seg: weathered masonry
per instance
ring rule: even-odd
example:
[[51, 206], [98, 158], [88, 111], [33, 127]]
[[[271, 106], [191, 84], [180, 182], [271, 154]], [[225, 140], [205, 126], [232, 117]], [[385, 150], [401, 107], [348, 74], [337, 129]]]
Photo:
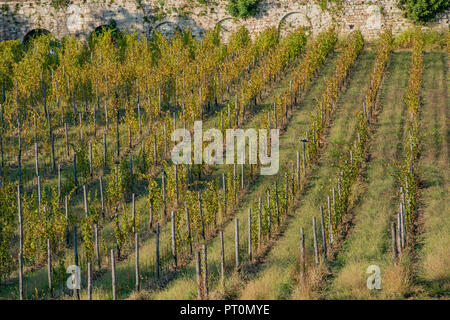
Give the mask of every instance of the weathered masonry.
[[[112, 18], [120, 29], [142, 33], [148, 33], [155, 28], [168, 35], [178, 29], [190, 28], [195, 36], [201, 37], [203, 32], [221, 22], [225, 33], [233, 31], [237, 26], [244, 25], [253, 35], [269, 26], [279, 27], [280, 33], [297, 26], [310, 27], [314, 33], [324, 30], [337, 21], [341, 32], [349, 32], [359, 28], [367, 39], [375, 38], [381, 27], [391, 25], [395, 34], [411, 26], [410, 22], [402, 16], [402, 11], [395, 6], [396, 0], [346, 0], [341, 9], [331, 7], [324, 11], [314, 0], [295, 1], [289, 0], [263, 0], [260, 4], [258, 14], [254, 17], [244, 20], [237, 20], [230, 17], [226, 10], [226, 0], [218, 0], [207, 6], [191, 0], [74, 0], [56, 9], [55, 0], [0, 0], [0, 40], [15, 39], [23, 40], [28, 35], [39, 30], [50, 33], [59, 38], [69, 35], [80, 37], [86, 37], [97, 28], [108, 23]], [[429, 27], [441, 29], [449, 29], [449, 10], [438, 16]]]

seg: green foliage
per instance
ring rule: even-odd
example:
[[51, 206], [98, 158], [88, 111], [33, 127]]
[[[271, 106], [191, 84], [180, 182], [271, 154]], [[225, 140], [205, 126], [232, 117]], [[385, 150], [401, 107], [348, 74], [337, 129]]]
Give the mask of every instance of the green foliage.
[[228, 46], [232, 48], [240, 48], [248, 44], [251, 40], [248, 30], [243, 26], [241, 26], [236, 33], [233, 33], [230, 37], [229, 41], [228, 42]]
[[22, 59], [24, 51], [22, 46], [19, 40], [9, 40], [0, 42], [0, 85], [6, 85], [6, 89], [12, 87], [12, 80], [13, 64], [16, 63]]
[[15, 188], [12, 185], [8, 184], [4, 181], [0, 189], [0, 209], [2, 213], [0, 215], [0, 281], [10, 275], [14, 267], [15, 263], [10, 250], [15, 229], [16, 228], [15, 219], [17, 213]]
[[398, 6], [405, 11], [406, 16], [412, 20], [417, 23], [422, 23], [430, 21], [439, 13], [450, 8], [450, 0], [399, 0]]
[[[441, 32], [434, 30], [428, 30], [421, 32], [423, 33], [424, 49], [427, 50], [445, 50], [446, 46], [447, 39], [449, 32]], [[407, 49], [406, 48], [410, 49], [413, 47], [415, 34], [416, 32], [414, 28], [409, 28], [396, 37], [394, 41], [394, 46], [397, 48]]]
[[235, 17], [242, 18], [247, 18], [256, 14], [256, 10], [260, 0], [229, 0], [226, 8], [228, 13]]
[[307, 39], [305, 32], [301, 29], [295, 31], [288, 37], [283, 41], [283, 44], [287, 49], [289, 56], [296, 56], [300, 54], [306, 43]]
[[72, 144], [74, 151], [77, 156], [77, 175], [80, 174], [78, 175], [82, 176], [86, 181], [90, 174], [89, 155], [88, 144], [83, 138], [83, 140], [79, 140], [76, 144]]
[[124, 34], [118, 29], [116, 21], [114, 19], [110, 19], [107, 24], [97, 28], [90, 34], [88, 41], [92, 47], [97, 41], [104, 41], [105, 37], [109, 42], [110, 41], [116, 44], [121, 44], [124, 39]]
[[93, 228], [93, 224], [92, 220], [94, 220], [90, 217], [84, 217], [81, 226], [83, 242], [83, 253], [85, 257], [86, 261], [93, 261], [94, 253], [94, 245], [92, 232]]
[[67, 7], [69, 5], [70, 1], [71, 0], [51, 0], [50, 3], [51, 6], [56, 10], [63, 9]]
[[331, 2], [333, 2], [337, 5], [338, 9], [341, 9], [342, 7], [342, 0], [316, 0], [317, 3], [323, 11], [325, 11], [329, 9], [329, 5], [327, 5]]
[[23, 227], [24, 233], [24, 262], [31, 264], [42, 263], [46, 256], [47, 248], [47, 239], [50, 239], [52, 253], [55, 257], [59, 257], [63, 254], [66, 228], [67, 222], [64, 212], [60, 207], [56, 188], [52, 187], [49, 195], [46, 191], [42, 192], [42, 200], [40, 210], [37, 204], [37, 195], [28, 196], [22, 195], [22, 209], [24, 225]]

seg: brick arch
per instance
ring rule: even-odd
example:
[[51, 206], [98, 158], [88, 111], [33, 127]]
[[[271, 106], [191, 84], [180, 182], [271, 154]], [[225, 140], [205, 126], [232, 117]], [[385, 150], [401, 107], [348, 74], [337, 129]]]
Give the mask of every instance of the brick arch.
[[22, 44], [26, 44], [34, 37], [41, 35], [45, 35], [52, 34], [48, 29], [42, 28], [36, 28], [29, 30], [24, 36], [22, 39]]
[[91, 32], [94, 33], [98, 33], [96, 32], [102, 33], [105, 28], [107, 30], [113, 28], [108, 24], [103, 24], [98, 26]]
[[222, 25], [223, 22], [231, 20], [235, 23], [239, 20], [238, 19], [234, 17], [225, 17], [221, 19], [216, 23], [214, 28], [220, 28], [219, 32], [231, 32], [227, 28]]
[[152, 29], [156, 30], [160, 27], [167, 24], [174, 26], [174, 29], [180, 31], [178, 30], [182, 30], [181, 29], [178, 25], [177, 23], [170, 21], [164, 21], [159, 23], [154, 27]]
[[234, 20], [234, 21], [238, 20], [237, 18], [233, 17], [226, 17], [224, 18], [223, 18], [216, 23], [215, 27], [219, 26], [220, 25], [224, 22], [228, 20]]
[[280, 20], [278, 24], [278, 36], [280, 36], [281, 30], [282, 27], [284, 22], [285, 22], [287, 18], [293, 15], [298, 14], [304, 15], [307, 18], [309, 18], [307, 14], [305, 12], [297, 11], [293, 11], [295, 12], [290, 12], [283, 16]]
[[102, 34], [104, 29], [105, 30], [114, 30], [113, 35], [112, 33], [113, 40], [121, 37], [122, 33], [121, 31], [114, 20], [107, 22], [109, 23], [102, 24], [96, 27], [95, 27], [93, 31], [89, 33], [88, 39], [89, 43], [92, 40], [93, 36]]

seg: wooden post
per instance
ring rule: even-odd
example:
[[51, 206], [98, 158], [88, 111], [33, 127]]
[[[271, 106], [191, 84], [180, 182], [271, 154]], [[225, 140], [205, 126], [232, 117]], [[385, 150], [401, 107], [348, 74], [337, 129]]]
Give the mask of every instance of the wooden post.
[[240, 268], [239, 267], [239, 230], [239, 219], [237, 218], [235, 218], [235, 255], [236, 269]]
[[[78, 258], [77, 239], [77, 231], [75, 224], [73, 227], [73, 237], [74, 255], [74, 264], [77, 268], [78, 266]], [[79, 284], [77, 282], [74, 291], [75, 298], [78, 300], [80, 299], [79, 292], [79, 291], [77, 288]], [[78, 281], [78, 278], [76, 278], [76, 281]]]
[[58, 184], [57, 188], [58, 192], [58, 199], [62, 198], [61, 197], [61, 164], [58, 164]]
[[187, 189], [189, 189], [190, 185], [190, 176], [189, 163], [187, 163], [186, 166], [186, 175], [187, 185]]
[[284, 193], [285, 200], [284, 198], [285, 202], [285, 211], [284, 213], [287, 218], [288, 210], [288, 179], [287, 172], [285, 172], [285, 195]]
[[280, 210], [279, 206], [278, 191], [277, 181], [275, 181], [275, 199], [276, 205], [277, 221], [277, 225], [279, 228], [280, 224]]
[[233, 185], [234, 199], [234, 203], [232, 204], [236, 205], [237, 201], [237, 189], [236, 184], [237, 176], [236, 163], [234, 163], [233, 168]]
[[302, 153], [303, 169], [303, 173], [305, 176], [306, 172], [306, 160], [305, 156], [306, 156], [305, 146], [305, 142], [303, 140], [302, 142]]
[[208, 288], [208, 281], [207, 254], [207, 249], [206, 244], [204, 244], [202, 245], [203, 257], [203, 288], [205, 299], [208, 299], [208, 293], [209, 295]]
[[296, 181], [294, 170], [294, 164], [292, 164], [291, 185], [292, 193], [292, 197], [294, 200], [295, 196], [295, 179]]
[[105, 218], [105, 211], [104, 200], [103, 187], [102, 178], [100, 175], [99, 180], [100, 195], [101, 201], [101, 211], [103, 219]]
[[239, 122], [239, 110], [238, 101], [238, 97], [236, 94], [235, 99], [235, 125], [237, 129]]
[[89, 161], [90, 175], [92, 178], [93, 174], [93, 158], [92, 143], [93, 142], [89, 141]]
[[249, 208], [248, 211], [248, 251], [249, 261], [252, 261], [252, 227], [251, 212], [251, 208]]
[[177, 252], [176, 243], [175, 224], [175, 213], [173, 210], [171, 213], [171, 222], [172, 240], [172, 252], [174, 267], [175, 269], [177, 266]]
[[396, 263], [398, 254], [397, 247], [396, 238], [396, 227], [395, 222], [391, 222], [391, 228], [392, 246], [392, 256], [394, 264]]
[[296, 154], [297, 158], [296, 156], [296, 169], [297, 183], [299, 187], [300, 184], [300, 160], [299, 162], [300, 158], [300, 154], [298, 151]]
[[42, 196], [41, 189], [41, 181], [40, 176], [37, 177], [38, 199], [38, 214], [40, 217], [41, 207]]
[[201, 226], [201, 234], [204, 240], [206, 239], [205, 236], [204, 223], [202, 209], [202, 205], [200, 192], [198, 192], [199, 211]]
[[225, 258], [224, 247], [224, 243], [223, 230], [220, 230], [219, 232], [220, 236], [221, 250], [221, 277], [222, 285], [224, 284], [225, 278]]
[[56, 168], [56, 164], [55, 151], [54, 142], [55, 138], [53, 132], [51, 135], [51, 146], [52, 162], [52, 171], [54, 172]]
[[119, 109], [117, 109], [117, 113], [116, 128], [116, 153], [117, 161], [120, 161], [120, 140], [119, 123]]
[[262, 239], [262, 201], [261, 197], [259, 197], [258, 206], [258, 248], [261, 249], [262, 245], [261, 243]]
[[[241, 190], [245, 189], [244, 188], [244, 164], [241, 164]], [[245, 157], [244, 160], [245, 162]]]
[[130, 185], [132, 189], [133, 187], [133, 162], [131, 150], [130, 149], [129, 158], [129, 162], [130, 178]]
[[70, 153], [69, 151], [68, 136], [67, 124], [68, 123], [64, 122], [65, 136], [65, 141], [66, 149], [67, 157], [69, 157]]
[[397, 221], [397, 249], [399, 254], [403, 253], [402, 252], [402, 248], [401, 229], [401, 213], [399, 213], [396, 215]]
[[74, 176], [75, 186], [78, 187], [77, 170], [77, 156], [75, 152], [73, 159], [73, 166]]
[[107, 166], [107, 149], [106, 134], [103, 134], [103, 146], [104, 162], [104, 168], [108, 167]]
[[319, 264], [318, 249], [317, 237], [316, 228], [316, 220], [315, 215], [312, 219], [313, 232], [314, 250], [315, 260], [315, 264], [317, 265]]
[[229, 121], [228, 128], [231, 128], [231, 117], [230, 104], [228, 104], [227, 108], [228, 106], [227, 112]]
[[406, 235], [405, 218], [405, 211], [403, 203], [400, 203], [400, 208], [401, 226], [401, 242], [402, 248], [405, 248], [406, 244]]
[[139, 86], [139, 79], [136, 79], [137, 95], [137, 101], [138, 117], [139, 129], [139, 133], [142, 134], [141, 114], [140, 103]]
[[189, 247], [189, 254], [192, 254], [193, 250], [192, 245], [192, 240], [191, 235], [190, 224], [189, 211], [186, 202], [184, 202], [185, 211], [186, 221], [187, 234]]
[[50, 297], [52, 297], [53, 293], [52, 286], [52, 270], [51, 266], [52, 262], [51, 257], [51, 250], [50, 239], [47, 239], [47, 266], [48, 284]]
[[197, 296], [199, 300], [201, 300], [203, 296], [202, 292], [203, 290], [202, 286], [201, 273], [201, 265], [200, 252], [198, 251], [196, 251], [196, 271], [197, 289]]
[[304, 278], [306, 270], [305, 248], [304, 229], [302, 228], [300, 228], [300, 275], [302, 279]]
[[153, 220], [153, 199], [150, 199], [149, 202], [149, 230], [152, 230]]
[[97, 224], [94, 225], [95, 241], [95, 247], [96, 259], [98, 267], [98, 270], [102, 269], [101, 268], [100, 251], [99, 243], [98, 226]]
[[22, 186], [22, 156], [21, 137], [21, 126], [19, 118], [18, 120], [18, 163], [18, 180], [19, 188], [23, 187]]
[[159, 279], [160, 262], [159, 249], [159, 237], [160, 233], [159, 224], [158, 222], [156, 225], [156, 270], [157, 278]]
[[153, 141], [153, 160], [155, 166], [157, 163], [157, 143], [156, 136], [155, 134]]
[[177, 164], [175, 164], [174, 167], [174, 173], [175, 185], [176, 197], [177, 203], [179, 202], [179, 198], [178, 181], [178, 175]]
[[[39, 176], [39, 168], [38, 151], [38, 146], [37, 139], [35, 136], [35, 168], [36, 176]], [[35, 122], [36, 124], [36, 119]]]
[[87, 195], [86, 185], [83, 185], [83, 191], [84, 201], [84, 205], [85, 217], [88, 218], [89, 216], [88, 202]]
[[69, 236], [69, 218], [68, 201], [68, 197], [66, 194], [65, 199], [65, 209], [66, 227], [66, 243], [68, 247], [70, 241]]
[[278, 129], [277, 118], [276, 108], [276, 104], [274, 101], [273, 105], [274, 121], [274, 125], [275, 129]]
[[328, 213], [328, 227], [329, 237], [330, 247], [333, 242], [333, 235], [332, 224], [331, 207], [330, 197], [328, 195], [327, 199]]
[[112, 276], [112, 290], [113, 300], [115, 300], [117, 299], [116, 292], [116, 277], [115, 262], [115, 258], [114, 251], [115, 250], [111, 249], [111, 258]]
[[139, 258], [139, 237], [137, 231], [135, 234], [135, 279], [135, 285], [136, 291], [139, 291], [140, 289], [140, 277]]
[[91, 263], [89, 262], [87, 263], [88, 279], [88, 283], [87, 287], [88, 293], [88, 300], [92, 300], [92, 272]]
[[223, 191], [224, 210], [224, 215], [226, 215], [227, 211], [227, 193], [226, 184], [225, 173], [222, 173], [222, 177]]
[[271, 193], [267, 192], [267, 205], [268, 211], [267, 213], [268, 217], [267, 215], [268, 223], [268, 236], [270, 239], [271, 229], [271, 217], [270, 200], [270, 194]]
[[158, 91], [158, 99], [159, 113], [161, 116], [162, 106], [161, 92], [161, 88], [159, 86]]
[[142, 157], [142, 162], [144, 166], [145, 170], [147, 170], [146, 156], [145, 151], [145, 142], [143, 139], [141, 143]]
[[324, 207], [320, 206], [321, 224], [321, 230], [323, 249], [324, 258], [326, 261], [327, 253], [327, 247], [325, 229], [324, 216], [323, 212], [323, 208]]
[[136, 231], [136, 218], [135, 201], [135, 193], [132, 193], [132, 232], [135, 233]]
[[336, 207], [336, 200], [335, 191], [335, 187], [333, 187], [332, 190], [332, 199], [333, 213], [335, 222], [335, 226], [337, 229], [338, 216], [337, 218]]
[[166, 197], [166, 193], [165, 176], [165, 172], [163, 169], [162, 174], [162, 192], [163, 210], [163, 215], [165, 218], [167, 214]]
[[167, 131], [166, 124], [164, 121], [164, 128], [163, 126], [164, 130], [164, 156], [167, 156]]

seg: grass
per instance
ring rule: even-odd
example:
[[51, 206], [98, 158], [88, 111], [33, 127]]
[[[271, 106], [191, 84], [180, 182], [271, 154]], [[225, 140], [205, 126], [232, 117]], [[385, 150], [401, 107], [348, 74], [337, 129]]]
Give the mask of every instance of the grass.
[[[378, 127], [372, 142], [369, 146], [370, 158], [364, 183], [365, 191], [361, 198], [359, 203], [354, 209], [354, 225], [350, 235], [337, 257], [332, 270], [334, 276], [325, 293], [326, 297], [332, 299], [361, 299], [384, 298], [400, 298], [406, 293], [408, 284], [404, 277], [402, 265], [394, 267], [391, 258], [389, 224], [393, 218], [397, 208], [398, 198], [396, 180], [393, 174], [395, 163], [401, 155], [399, 151], [403, 133], [403, 118], [406, 106], [403, 102], [403, 95], [407, 84], [410, 53], [393, 53], [390, 64], [381, 93], [381, 112], [378, 117]], [[366, 270], [369, 265], [378, 265], [381, 269], [382, 287], [380, 291], [367, 289], [366, 284], [367, 277]]]
[[448, 213], [449, 189], [448, 181], [450, 174], [449, 170], [448, 129], [447, 125], [449, 100], [448, 95], [448, 58], [446, 53], [425, 53], [424, 58], [423, 92], [422, 125], [422, 147], [419, 163], [419, 172], [421, 191], [421, 197], [419, 206], [420, 218], [420, 225], [423, 231], [419, 236], [419, 254], [418, 279], [423, 291], [419, 295], [419, 297], [427, 296], [436, 297], [448, 296], [450, 289], [450, 217]]
[[[426, 298], [446, 298], [450, 289], [450, 218], [448, 214], [448, 130], [447, 125], [448, 93], [448, 55], [444, 52], [428, 52], [424, 54], [423, 103], [421, 114], [421, 151], [418, 174], [420, 178], [418, 232], [415, 236], [417, 243], [416, 250], [403, 255], [398, 265], [392, 264], [389, 225], [398, 209], [398, 186], [394, 177], [396, 161], [401, 158], [405, 110], [403, 98], [408, 78], [410, 55], [409, 51], [393, 52], [380, 97], [381, 108], [375, 134], [370, 143], [368, 161], [361, 180], [353, 186], [350, 230], [335, 260], [325, 264], [322, 260], [318, 268], [309, 268], [305, 282], [299, 286], [298, 271], [299, 227], [305, 228], [308, 265], [313, 263], [312, 247], [311, 218], [319, 215], [318, 210], [338, 170], [336, 165], [353, 133], [356, 120], [354, 114], [361, 108], [374, 56], [373, 52], [366, 49], [356, 63], [349, 86], [342, 96], [318, 164], [312, 168], [309, 180], [298, 204], [290, 215], [279, 237], [273, 240], [266, 251], [257, 253], [262, 257], [256, 263], [239, 271], [234, 270], [234, 222], [224, 225], [226, 279], [224, 288], [220, 281], [220, 244], [217, 236], [208, 241], [208, 268], [211, 299], [383, 299]], [[128, 258], [115, 264], [119, 299], [196, 299], [195, 264], [185, 260], [185, 266], [175, 273], [166, 269], [162, 274], [162, 279], [156, 280], [153, 270], [155, 250], [155, 238], [153, 232], [146, 232], [146, 238], [141, 241], [140, 253], [143, 290], [134, 292], [134, 257], [132, 248], [127, 250]], [[334, 71], [335, 56], [327, 62], [318, 78], [295, 111], [286, 132], [280, 137], [281, 158], [280, 169], [289, 168], [300, 146], [298, 139], [309, 123], [309, 114], [324, 88], [324, 79]], [[256, 181], [243, 196], [241, 208], [236, 208], [236, 217], [240, 219], [241, 261], [246, 262], [247, 214], [248, 205], [281, 177], [266, 177]], [[26, 298], [46, 298], [47, 272], [44, 264], [42, 268], [25, 273], [24, 288]], [[94, 284], [93, 299], [112, 299], [109, 256], [102, 250], [103, 270], [98, 274]], [[382, 290], [368, 290], [366, 268], [373, 264], [381, 266]], [[8, 283], [0, 285], [0, 298], [17, 298], [17, 281], [15, 273]], [[283, 80], [268, 90], [269, 96], [263, 101], [264, 107], [269, 106], [277, 95], [289, 85], [290, 73]], [[139, 195], [136, 199], [143, 226], [148, 217], [145, 197]], [[161, 250], [170, 245], [170, 229], [161, 227]], [[256, 127], [267, 116], [263, 110], [253, 116], [246, 127]], [[81, 192], [73, 200], [72, 212], [77, 215], [83, 213]], [[63, 134], [57, 141], [57, 158], [65, 159]], [[24, 164], [29, 172], [34, 172], [34, 155], [29, 153]], [[112, 226], [108, 223], [103, 230], [106, 242], [112, 243]], [[55, 174], [45, 172], [46, 185], [56, 185]], [[127, 145], [126, 127], [122, 127], [121, 146]], [[212, 127], [217, 120], [217, 115], [208, 120], [205, 127]], [[66, 251], [66, 262], [73, 262], [72, 249]], [[70, 135], [77, 136], [77, 127], [70, 126]], [[110, 140], [107, 145], [110, 151], [115, 149], [114, 141]], [[87, 298], [86, 290], [81, 290], [81, 299]], [[223, 171], [222, 167], [214, 171], [214, 176]], [[70, 159], [65, 170], [71, 172]], [[15, 174], [12, 169], [9, 173], [13, 179]]]
[[[292, 220], [283, 235], [268, 256], [257, 275], [243, 288], [240, 294], [240, 299], [285, 299], [290, 297], [297, 283], [299, 242], [299, 229], [303, 227], [305, 231], [305, 244], [308, 252], [307, 259], [308, 264], [312, 262], [311, 255], [312, 242], [311, 219], [319, 213], [319, 206], [328, 190], [331, 180], [339, 170], [334, 164], [343, 144], [349, 142], [356, 123], [355, 112], [360, 110], [364, 96], [364, 86], [366, 86], [364, 75], [370, 72], [374, 57], [374, 52], [365, 50], [358, 59], [351, 75], [350, 85], [338, 102], [339, 107], [329, 134], [324, 152], [318, 166], [313, 172], [313, 176], [307, 187], [307, 192], [303, 197], [298, 208], [292, 214]], [[311, 273], [309, 277], [314, 277], [315, 273]], [[321, 94], [321, 90], [316, 93]]]
[[[234, 267], [234, 259], [235, 259], [233, 247], [234, 241], [234, 224], [229, 224], [224, 229], [225, 256], [226, 276], [226, 287], [222, 289], [219, 279], [220, 253], [220, 246], [219, 239], [214, 239], [208, 243], [208, 262], [210, 279], [208, 280], [211, 294], [211, 296], [219, 298], [224, 296], [231, 297], [235, 294], [235, 288], [239, 286], [239, 283], [236, 279]], [[309, 113], [312, 109], [314, 105], [311, 99], [308, 100], [309, 94], [307, 94], [305, 101], [301, 103], [301, 109], [295, 111], [287, 130], [280, 138], [280, 159], [295, 159], [295, 153], [300, 146], [298, 141], [300, 129], [305, 129], [309, 123]], [[194, 281], [195, 275], [194, 265], [192, 264], [164, 289], [157, 292], [152, 296], [156, 299], [191, 299], [196, 297], [196, 285]], [[274, 181], [280, 179], [279, 175], [271, 177], [267, 176], [263, 179], [259, 179], [253, 187], [253, 192], [244, 198], [244, 203], [248, 203], [262, 195], [266, 189], [274, 184]], [[246, 244], [242, 238], [246, 238], [248, 225], [247, 216], [247, 205], [239, 210], [236, 216], [239, 220], [239, 230], [241, 238], [241, 247], [242, 251], [241, 258], [243, 262], [247, 259], [247, 254], [243, 253]], [[290, 78], [287, 76], [276, 90], [274, 94], [265, 101], [266, 104], [271, 105], [273, 99], [282, 88], [288, 86]], [[263, 112], [249, 124], [249, 127], [256, 126], [267, 115]], [[324, 73], [329, 74], [332, 70], [333, 61], [329, 61], [324, 68]], [[280, 162], [280, 172], [284, 168], [288, 168], [288, 162]], [[313, 86], [312, 90], [316, 92], [320, 92], [320, 87]]]
[[[25, 292], [27, 292], [29, 286], [35, 298], [46, 296], [47, 280], [47, 271], [38, 264], [34, 271], [24, 272]], [[102, 167], [103, 159], [96, 159], [96, 151], [94, 143], [94, 178], [83, 179], [80, 173], [78, 178], [80, 187], [85, 181], [89, 192], [96, 192], [99, 198], [99, 185], [97, 177], [102, 175], [105, 195], [108, 178], [114, 175], [113, 164], [108, 164], [109, 169], [104, 170]], [[65, 152], [64, 135], [64, 128], [57, 128], [54, 132], [61, 136], [55, 139], [55, 147], [56, 159], [60, 160], [62, 164], [61, 172], [63, 189], [66, 175], [70, 177], [73, 171], [71, 162], [73, 157], [72, 147], [68, 157]], [[144, 194], [148, 191], [142, 184], [132, 186], [132, 191], [127, 192], [125, 204], [130, 211], [131, 192], [136, 192], [136, 211], [141, 219], [140, 229], [146, 230], [146, 221], [148, 221], [148, 207], [147, 198]], [[25, 152], [22, 161], [22, 169], [26, 179], [25, 188], [36, 189], [37, 179], [34, 174], [34, 147], [28, 143], [23, 148]], [[99, 229], [99, 233], [106, 246], [100, 245], [102, 265], [110, 266], [108, 248], [114, 245], [113, 224], [104, 220]], [[48, 188], [57, 185], [57, 175], [49, 169], [51, 165], [47, 156], [48, 151], [45, 155], [45, 162], [43, 154], [44, 146], [39, 146], [40, 160], [40, 173], [44, 186]], [[69, 205], [70, 214], [75, 220], [83, 216], [83, 200], [82, 191], [73, 195]], [[0, 297], [17, 297], [17, 288], [16, 284], [18, 275], [14, 272], [7, 283], [0, 287]], [[144, 119], [142, 136], [137, 133], [133, 133], [133, 143], [136, 147], [132, 150], [134, 159], [140, 152], [140, 141], [145, 140], [153, 134], [151, 126], [146, 126]], [[120, 143], [121, 159], [128, 155], [128, 145], [127, 124], [123, 122], [120, 126]], [[114, 132], [116, 126], [110, 123], [110, 131], [107, 137], [108, 160], [111, 160], [115, 154], [116, 145]], [[68, 125], [69, 142], [79, 135], [79, 125]], [[102, 145], [102, 134], [105, 129], [105, 124], [97, 121], [97, 140], [101, 140], [98, 145]], [[83, 127], [84, 134], [88, 139], [93, 137], [86, 135], [93, 132], [92, 122]], [[212, 114], [207, 121], [207, 125], [212, 126], [220, 117], [216, 114]], [[232, 91], [241, 82], [246, 80], [248, 76], [245, 72], [232, 86]], [[65, 254], [65, 261], [73, 262], [73, 252], [69, 248]], [[7, 170], [11, 180], [17, 179], [17, 170]], [[161, 238], [171, 239], [168, 231], [161, 227]], [[103, 119], [102, 106], [97, 112], [97, 118]], [[144, 237], [153, 239], [154, 232], [146, 232]], [[223, 98], [224, 102], [231, 101], [232, 96], [225, 94]], [[3, 143], [9, 145], [13, 145], [17, 137], [11, 137], [10, 143]], [[15, 161], [13, 157], [6, 157], [6, 163]], [[79, 256], [83, 257], [81, 245], [79, 246]], [[170, 150], [171, 144], [170, 136], [168, 139], [168, 150]], [[133, 251], [126, 247], [125, 255]], [[95, 166], [96, 161], [100, 163], [99, 167]], [[127, 275], [127, 281], [133, 282]], [[28, 133], [30, 140], [33, 133]], [[14, 152], [5, 151], [6, 155]], [[178, 127], [182, 121], [177, 120]], [[102, 270], [100, 276], [106, 271]], [[151, 260], [145, 263], [151, 264]], [[117, 266], [120, 272], [121, 266]], [[143, 251], [144, 257], [147, 252]], [[15, 284], [9, 285], [10, 281]], [[153, 170], [158, 172], [159, 168]], [[97, 204], [100, 199], [96, 199]]]
[[[140, 249], [141, 273], [145, 275], [142, 280], [145, 284], [143, 294], [149, 289], [153, 289], [161, 286], [170, 281], [173, 276], [178, 277], [186, 273], [196, 273], [192, 263], [180, 272], [173, 270], [166, 270], [162, 272], [163, 278], [159, 280], [155, 280], [155, 274], [148, 266], [153, 266], [155, 257], [155, 237], [151, 236], [147, 241], [143, 242]], [[124, 298], [130, 295], [137, 298], [140, 297], [140, 293], [133, 292], [134, 276], [134, 254], [121, 262], [116, 264], [116, 279], [117, 283], [122, 283], [122, 287], [118, 289], [118, 298]], [[93, 293], [93, 299], [99, 299], [110, 298], [111, 286], [111, 272], [109, 271], [102, 275], [94, 285], [96, 287]], [[262, 108], [270, 106], [274, 97], [282, 93], [289, 84], [291, 69], [285, 78], [278, 83], [273, 87], [266, 88], [269, 95], [262, 104]], [[160, 240], [161, 246], [170, 245], [171, 237], [170, 228], [166, 227], [161, 227]], [[251, 120], [247, 127], [256, 127], [258, 123], [261, 123], [266, 115], [265, 110], [249, 117]], [[215, 167], [209, 178], [212, 179], [219, 177], [224, 170], [224, 165]], [[220, 117], [214, 116], [207, 120], [204, 125], [204, 129], [213, 127]], [[189, 298], [196, 298], [196, 291], [186, 291]], [[86, 291], [81, 291], [82, 297], [87, 295]], [[253, 189], [252, 185], [249, 189]], [[244, 196], [241, 193], [240, 197]]]

